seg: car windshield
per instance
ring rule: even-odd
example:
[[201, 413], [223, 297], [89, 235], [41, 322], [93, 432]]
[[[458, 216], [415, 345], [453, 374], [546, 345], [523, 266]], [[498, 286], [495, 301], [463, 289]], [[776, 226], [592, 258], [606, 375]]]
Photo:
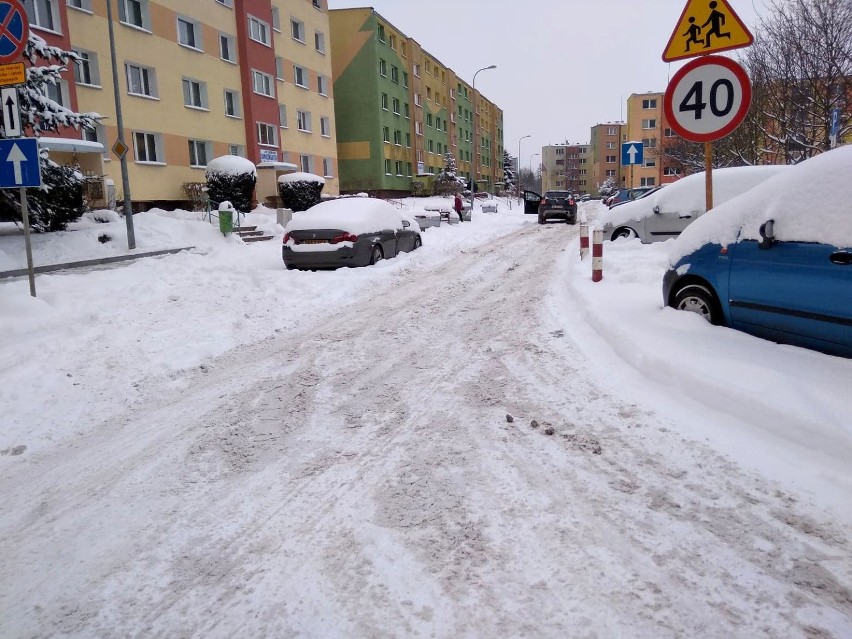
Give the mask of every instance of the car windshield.
[[549, 191], [545, 193], [545, 198], [552, 199], [562, 199], [571, 197], [570, 192], [558, 191]]

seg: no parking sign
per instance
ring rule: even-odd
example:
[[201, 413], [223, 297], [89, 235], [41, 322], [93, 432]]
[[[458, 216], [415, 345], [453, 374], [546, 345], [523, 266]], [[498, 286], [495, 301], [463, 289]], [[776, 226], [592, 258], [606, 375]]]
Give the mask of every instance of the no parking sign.
[[29, 25], [25, 10], [18, 0], [0, 0], [0, 64], [15, 61], [20, 55], [26, 45], [29, 34]]

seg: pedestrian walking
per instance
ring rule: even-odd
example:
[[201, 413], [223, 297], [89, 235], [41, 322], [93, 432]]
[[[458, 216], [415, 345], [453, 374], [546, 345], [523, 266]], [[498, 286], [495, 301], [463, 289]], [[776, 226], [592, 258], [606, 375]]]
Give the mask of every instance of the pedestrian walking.
[[458, 215], [460, 223], [464, 221], [462, 212], [463, 206], [461, 195], [457, 192], [454, 199], [454, 209]]

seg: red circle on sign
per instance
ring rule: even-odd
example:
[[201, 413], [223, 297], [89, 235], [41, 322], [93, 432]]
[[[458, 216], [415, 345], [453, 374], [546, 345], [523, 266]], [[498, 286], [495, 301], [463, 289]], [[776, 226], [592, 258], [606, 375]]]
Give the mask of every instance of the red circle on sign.
[[4, 64], [15, 61], [19, 58], [27, 43], [29, 35], [29, 20], [22, 4], [17, 0], [0, 0], [0, 10], [6, 5], [9, 10], [4, 14], [0, 15], [0, 52], [6, 48], [1, 46], [8, 41], [15, 49], [10, 53], [0, 54], [0, 63]]
[[[737, 62], [725, 57], [709, 55], [698, 58], [690, 62], [677, 71], [669, 83], [665, 93], [663, 107], [665, 116], [669, 125], [678, 135], [687, 140], [695, 142], [707, 142], [716, 140], [726, 136], [737, 128], [742, 122], [747, 114], [752, 98], [752, 93], [750, 81], [746, 72]], [[681, 88], [681, 83], [688, 74], [703, 67], [716, 65], [722, 67], [731, 73], [736, 79], [742, 94], [739, 106], [733, 117], [717, 130], [699, 133], [686, 128], [683, 123], [678, 120], [678, 116], [673, 107], [675, 93]]]

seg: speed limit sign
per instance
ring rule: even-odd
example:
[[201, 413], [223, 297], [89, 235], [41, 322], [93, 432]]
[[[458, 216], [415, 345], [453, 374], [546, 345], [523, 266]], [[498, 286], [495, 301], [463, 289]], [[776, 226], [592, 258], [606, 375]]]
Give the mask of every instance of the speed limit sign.
[[698, 58], [687, 64], [674, 75], [667, 88], [664, 100], [664, 112], [670, 127], [684, 139], [695, 142], [709, 142], [724, 137], [736, 129], [746, 116], [751, 102], [751, 85], [745, 70], [734, 61], [724, 57], [711, 55]]

